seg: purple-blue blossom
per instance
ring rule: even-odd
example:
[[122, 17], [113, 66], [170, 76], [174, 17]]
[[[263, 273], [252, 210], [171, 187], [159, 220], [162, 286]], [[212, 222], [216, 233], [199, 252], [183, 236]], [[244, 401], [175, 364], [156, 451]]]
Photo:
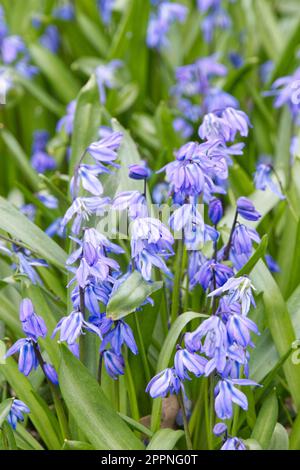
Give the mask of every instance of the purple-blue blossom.
[[92, 323], [85, 321], [83, 316], [80, 311], [73, 311], [70, 315], [63, 317], [58, 323], [56, 327], [53, 332], [52, 337], [54, 337], [60, 331], [60, 341], [66, 341], [70, 345], [74, 344], [77, 340], [82, 333], [83, 335], [83, 330], [91, 331], [100, 337], [101, 337], [99, 329], [95, 327]]
[[20, 319], [22, 324], [22, 328], [24, 332], [27, 336], [33, 338], [36, 342], [39, 337], [45, 338], [47, 332], [47, 328], [43, 318], [39, 316], [35, 313], [34, 308], [32, 302], [29, 298], [26, 298], [21, 301], [20, 308]]
[[146, 390], [152, 398], [163, 397], [167, 397], [168, 393], [173, 394], [178, 394], [181, 388], [181, 382], [173, 368], [167, 368], [159, 373], [151, 379], [147, 386]]
[[7, 418], [7, 420], [11, 427], [15, 430], [16, 430], [17, 424], [19, 422], [23, 422], [24, 418], [23, 414], [29, 414], [30, 410], [26, 404], [22, 401], [18, 399], [13, 399], [13, 402]]
[[245, 197], [240, 197], [237, 201], [237, 211], [240, 216], [247, 220], [253, 221], [257, 221], [261, 218], [261, 214], [256, 210], [254, 205], [252, 201], [249, 199]]

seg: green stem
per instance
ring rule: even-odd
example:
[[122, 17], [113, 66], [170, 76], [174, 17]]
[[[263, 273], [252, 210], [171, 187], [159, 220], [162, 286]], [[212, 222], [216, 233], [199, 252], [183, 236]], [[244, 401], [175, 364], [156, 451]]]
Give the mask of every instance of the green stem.
[[238, 217], [238, 212], [236, 209], [235, 215], [232, 226], [228, 242], [226, 246], [224, 251], [224, 255], [223, 259], [224, 261], [228, 260], [230, 252], [232, 241], [233, 236], [234, 232]]
[[179, 314], [180, 302], [180, 287], [182, 275], [183, 263], [183, 258], [184, 248], [183, 241], [182, 239], [178, 241], [178, 247], [176, 260], [175, 267], [175, 274], [173, 290], [172, 297], [171, 320], [171, 325], [175, 322]]
[[239, 414], [239, 410], [240, 410], [239, 406], [235, 405], [234, 408], [234, 413], [233, 418], [231, 432], [231, 434], [234, 438], [237, 434], [238, 430]]
[[120, 411], [119, 408], [120, 408], [119, 403], [120, 402], [119, 397], [119, 379], [116, 379], [114, 382], [114, 395], [115, 405], [115, 409], [118, 413]]
[[189, 429], [188, 421], [184, 404], [184, 397], [183, 392], [181, 389], [180, 392], [178, 396], [178, 399], [179, 405], [182, 411], [182, 413], [184, 428], [186, 440], [188, 450], [193, 450], [192, 440], [191, 437]]
[[138, 338], [139, 348], [141, 354], [141, 358], [143, 363], [144, 371], [147, 382], [148, 383], [149, 382], [151, 378], [151, 374], [145, 349], [143, 339], [141, 332], [138, 316], [138, 315], [137, 311], [134, 315], [137, 333]]
[[131, 369], [128, 359], [126, 360], [125, 375], [125, 381], [129, 400], [131, 413], [133, 419], [139, 422], [140, 416], [138, 404], [135, 387], [133, 381]]
[[53, 383], [49, 379], [46, 373], [45, 368], [45, 362], [42, 356], [37, 343], [33, 342], [33, 344], [36, 356], [45, 376], [52, 394], [53, 400], [55, 407], [61, 432], [63, 439], [69, 439], [70, 437], [67, 420], [63, 406], [57, 389]]
[[212, 436], [211, 419], [210, 409], [209, 388], [209, 382], [210, 381], [206, 380], [205, 385], [205, 390], [204, 399], [205, 403], [204, 407], [205, 413], [205, 424], [206, 428], [207, 442], [208, 450], [212, 450], [213, 448]]
[[[85, 335], [82, 335], [81, 333], [79, 341], [80, 357], [80, 359], [84, 364], [85, 360]], [[85, 306], [84, 293], [84, 289], [81, 287], [79, 287], [80, 307], [80, 311], [84, 318], [85, 320]]]

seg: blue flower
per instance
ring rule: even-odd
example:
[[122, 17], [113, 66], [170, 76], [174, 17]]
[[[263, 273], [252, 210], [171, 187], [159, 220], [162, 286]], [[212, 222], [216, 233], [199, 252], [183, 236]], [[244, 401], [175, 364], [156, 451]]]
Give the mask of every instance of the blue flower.
[[265, 256], [265, 260], [270, 271], [275, 273], [280, 272], [280, 268], [278, 264], [276, 262], [271, 255], [267, 254]]
[[67, 107], [67, 111], [66, 115], [61, 118], [58, 122], [56, 127], [56, 131], [59, 132], [63, 130], [64, 130], [67, 135], [69, 136], [72, 134], [76, 108], [76, 100], [72, 100], [68, 105]]
[[95, 196], [96, 197], [79, 197], [75, 199], [70, 207], [66, 212], [61, 223], [63, 229], [72, 219], [74, 216], [74, 221], [71, 229], [74, 234], [77, 235], [79, 234], [83, 222], [87, 222], [92, 214], [103, 215], [106, 208], [110, 200], [108, 197], [103, 198]]
[[133, 164], [129, 166], [129, 177], [132, 179], [139, 180], [143, 180], [148, 179], [151, 175], [151, 171], [147, 166], [145, 162], [141, 162], [140, 164]]
[[118, 156], [117, 153], [122, 141], [123, 135], [121, 132], [112, 132], [107, 136], [96, 142], [91, 143], [87, 148], [87, 152], [91, 155], [96, 162], [101, 165], [102, 163], [113, 165]]
[[197, 354], [186, 349], [178, 349], [175, 355], [174, 362], [174, 367], [177, 375], [181, 380], [190, 379], [188, 372], [193, 373], [197, 378], [204, 374], [205, 368], [207, 361], [205, 358]]
[[237, 132], [243, 137], [248, 137], [249, 128], [252, 126], [248, 117], [244, 112], [233, 108], [227, 107], [222, 114], [223, 119], [227, 122], [231, 129], [231, 142], [235, 139]]
[[231, 18], [223, 8], [214, 8], [203, 20], [201, 26], [203, 32], [204, 38], [207, 43], [211, 43], [212, 42], [215, 29], [218, 28], [225, 30], [230, 28], [232, 24]]
[[18, 420], [19, 421], [23, 422], [24, 418], [23, 414], [25, 413], [26, 414], [30, 413], [30, 409], [28, 407], [23, 401], [16, 399], [14, 399], [9, 413], [7, 419], [7, 420], [11, 427], [15, 430], [17, 425]]
[[169, 195], [168, 192], [168, 185], [166, 182], [162, 182], [155, 185], [152, 191], [152, 199], [155, 204], [162, 204], [162, 203], [167, 201]]
[[[86, 285], [84, 293], [85, 305], [88, 310], [92, 316], [99, 316], [100, 312], [99, 302], [103, 304], [103, 305], [107, 305], [111, 291], [111, 285], [108, 283], [99, 283], [94, 279], [90, 279]], [[79, 286], [76, 286], [72, 292], [72, 303], [75, 308], [79, 308], [80, 304]], [[94, 322], [91, 320], [92, 324]]]
[[213, 431], [213, 433], [218, 437], [219, 437], [224, 434], [227, 433], [227, 425], [224, 423], [218, 423], [214, 426]]
[[250, 255], [252, 251], [252, 242], [260, 243], [260, 238], [257, 232], [253, 229], [242, 224], [238, 224], [235, 228], [233, 233], [232, 240], [232, 246], [234, 250], [235, 254], [246, 254]]
[[100, 100], [101, 104], [105, 104], [106, 100], [106, 89], [112, 89], [117, 87], [116, 72], [123, 64], [120, 60], [113, 60], [107, 64], [99, 65], [95, 70], [96, 79], [98, 87]]
[[192, 135], [194, 131], [193, 126], [189, 123], [183, 118], [182, 117], [178, 117], [173, 120], [173, 127], [176, 132], [180, 134], [183, 139], [187, 139], [192, 136]]
[[256, 383], [250, 380], [246, 379], [224, 379], [219, 382], [215, 388], [215, 410], [218, 417], [223, 420], [232, 418], [233, 410], [233, 403], [237, 404], [240, 407], [244, 410], [248, 410], [248, 401], [246, 395], [239, 390], [235, 385], [257, 385]]
[[135, 268], [141, 273], [143, 277], [146, 281], [151, 281], [152, 277], [152, 271], [153, 267], [160, 269], [165, 275], [171, 278], [174, 276], [162, 258], [158, 253], [155, 253], [154, 249], [150, 248], [151, 249], [144, 249], [137, 254], [134, 258]]
[[235, 342], [245, 348], [249, 345], [252, 345], [251, 340], [250, 331], [251, 331], [259, 335], [259, 331], [256, 324], [250, 319], [243, 315], [238, 314], [234, 314], [229, 317], [228, 321], [226, 326], [229, 338], [231, 342]]
[[30, 280], [33, 284], [42, 284], [40, 277], [33, 267], [48, 267], [48, 264], [43, 260], [33, 258], [30, 253], [28, 254], [24, 254], [20, 251], [15, 252], [17, 259], [18, 257], [20, 273], [26, 275]]
[[6, 64], [10, 64], [16, 60], [19, 54], [20, 53], [25, 52], [26, 48], [24, 43], [21, 37], [16, 35], [6, 36], [2, 41], [1, 48], [2, 59], [5, 65]]
[[195, 142], [190, 142], [186, 144], [177, 152], [175, 161], [168, 164], [158, 172], [166, 171], [166, 179], [170, 184], [170, 190], [175, 193], [181, 193], [185, 196], [196, 196], [203, 193], [206, 185], [213, 186], [211, 179], [207, 176], [199, 158], [199, 145]]
[[31, 164], [34, 169], [39, 173], [43, 173], [46, 171], [52, 170], [56, 168], [56, 162], [53, 157], [48, 154], [46, 148], [47, 143], [49, 139], [49, 135], [47, 131], [39, 130], [34, 132], [33, 138], [31, 158]]
[[256, 189], [258, 189], [264, 191], [268, 188], [281, 199], [285, 199], [285, 196], [283, 195], [281, 190], [278, 184], [275, 183], [272, 178], [272, 173], [273, 169], [271, 165], [265, 163], [261, 163], [257, 165], [256, 171], [254, 177], [254, 182]]
[[32, 302], [29, 298], [25, 298], [21, 301], [20, 308], [20, 319], [22, 323], [22, 329], [26, 335], [32, 338], [36, 341], [40, 337], [45, 338], [47, 332], [47, 328], [43, 318], [39, 316], [34, 312], [34, 308]]
[[221, 0], [197, 0], [197, 4], [198, 8], [201, 13], [206, 13], [209, 9], [216, 8], [220, 6]]
[[299, 102], [299, 91], [300, 71], [300, 67], [291, 75], [278, 78], [273, 84], [271, 94], [275, 95], [276, 97], [274, 104], [275, 108], [279, 108], [285, 105], [288, 105], [291, 112], [293, 118], [296, 119], [299, 115], [299, 109], [300, 111]]
[[119, 211], [128, 210], [128, 215], [130, 219], [135, 219], [141, 217], [148, 217], [148, 210], [145, 196], [138, 191], [125, 191], [127, 192], [122, 192], [117, 195], [113, 201], [112, 208]]
[[124, 359], [122, 355], [118, 355], [112, 351], [111, 350], [107, 350], [102, 353], [104, 361], [105, 366], [108, 374], [115, 380], [117, 379], [119, 375], [124, 375], [124, 370], [125, 366]]
[[236, 278], [231, 278], [221, 287], [208, 294], [208, 298], [209, 297], [222, 294], [228, 292], [231, 297], [231, 301], [234, 302], [236, 301], [240, 303], [242, 308], [242, 314], [246, 316], [249, 311], [251, 304], [255, 306], [254, 298], [252, 292], [255, 289], [248, 277], [243, 276]]
[[181, 23], [185, 21], [187, 15], [188, 9], [183, 5], [176, 3], [166, 2], [162, 2], [159, 6], [156, 14], [152, 14], [148, 25], [147, 38], [147, 43], [150, 48], [160, 49], [168, 44], [167, 35], [172, 24], [177, 21]]
[[211, 290], [218, 287], [222, 286], [226, 281], [234, 275], [232, 268], [226, 265], [216, 262], [213, 260], [209, 260], [202, 264], [200, 268], [191, 280], [191, 287], [193, 288], [196, 284], [200, 284], [204, 290], [210, 289]]
[[44, 371], [46, 376], [54, 385], [58, 385], [59, 383], [58, 377], [57, 373], [55, 369], [52, 365], [48, 363], [44, 363], [43, 368]]
[[74, 8], [72, 4], [65, 4], [61, 6], [54, 9], [53, 13], [52, 13], [54, 17], [64, 21], [71, 21], [74, 17]]
[[57, 27], [53, 25], [49, 25], [45, 30], [43, 34], [40, 38], [40, 42], [42, 46], [49, 50], [54, 54], [58, 51], [60, 44], [60, 39], [59, 32]]
[[207, 114], [204, 118], [202, 125], [199, 128], [199, 136], [203, 139], [224, 139], [225, 142], [233, 142], [238, 132], [242, 137], [247, 137], [249, 129], [251, 126], [248, 116], [242, 111], [231, 107], [227, 107], [221, 112]]
[[33, 340], [30, 338], [22, 338], [17, 341], [6, 353], [5, 357], [9, 357], [19, 351], [19, 356], [18, 365], [19, 371], [26, 376], [28, 376], [32, 370], [37, 368], [39, 364], [36, 356], [35, 349], [33, 344]]
[[247, 450], [245, 445], [244, 442], [236, 437], [231, 437], [227, 439], [221, 448], [221, 450], [238, 451], [240, 451]]
[[59, 330], [60, 332], [60, 340], [65, 341], [70, 345], [74, 344], [79, 336], [83, 333], [83, 328], [93, 332], [101, 338], [100, 330], [92, 324], [84, 320], [83, 314], [79, 311], [73, 311], [70, 315], [63, 317], [59, 322], [53, 332], [52, 337], [53, 338]]
[[37, 193], [37, 198], [42, 202], [44, 206], [50, 209], [57, 209], [58, 207], [58, 199], [52, 195], [51, 195], [46, 192], [41, 192]]
[[237, 210], [238, 214], [244, 218], [244, 219], [252, 221], [256, 221], [260, 219], [261, 218], [261, 214], [256, 210], [252, 201], [245, 197], [240, 197], [237, 201]]
[[213, 198], [209, 203], [208, 214], [210, 219], [214, 225], [217, 225], [223, 216], [223, 208], [222, 203], [219, 199], [215, 198]]
[[[227, 330], [223, 321], [217, 316], [213, 315], [202, 323], [193, 333], [186, 333], [184, 338], [187, 349], [194, 352], [198, 351], [204, 353], [209, 358], [213, 359], [213, 365], [217, 368], [218, 372], [222, 372], [224, 370], [226, 363], [226, 353], [228, 346]], [[202, 339], [205, 338], [203, 345], [202, 343]], [[206, 368], [210, 367], [207, 363]]]
[[124, 343], [131, 351], [134, 355], [138, 354], [138, 350], [137, 347], [132, 330], [124, 321], [121, 320], [116, 323], [116, 325], [110, 332], [106, 334], [102, 342], [100, 351], [105, 350], [108, 343], [110, 343], [112, 349], [114, 353], [116, 353], [119, 357], [122, 353], [122, 347]]
[[173, 394], [178, 394], [181, 388], [181, 384], [179, 379], [174, 369], [168, 368], [159, 373], [151, 379], [147, 386], [146, 390], [152, 398], [162, 397], [166, 397], [168, 393]]
[[101, 18], [102, 18], [104, 24], [109, 24], [111, 20], [112, 12], [115, 2], [115, 0], [97, 0], [97, 2], [98, 8], [101, 14]]

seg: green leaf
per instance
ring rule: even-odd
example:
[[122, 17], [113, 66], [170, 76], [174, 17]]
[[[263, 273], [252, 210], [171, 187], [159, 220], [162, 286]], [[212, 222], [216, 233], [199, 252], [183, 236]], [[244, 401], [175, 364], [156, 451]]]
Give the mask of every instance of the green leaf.
[[149, 450], [153, 451], [154, 450], [172, 450], [175, 446], [179, 439], [185, 435], [183, 430], [177, 430], [167, 429], [161, 429], [155, 433], [147, 447], [147, 451]]
[[0, 366], [0, 370], [20, 400], [21, 399], [29, 407], [30, 411], [29, 417], [43, 440], [49, 449], [58, 450], [61, 448], [61, 443], [57, 434], [58, 424], [55, 419], [54, 415], [52, 415], [46, 402], [42, 398], [35, 395], [34, 391], [28, 379], [19, 371], [16, 363], [12, 358], [8, 358], [5, 365]]
[[248, 439], [244, 441], [244, 442], [248, 450], [253, 451], [263, 450], [261, 446], [256, 440], [252, 439]]
[[95, 75], [92, 75], [88, 82], [86, 84], [81, 90], [78, 97], [74, 120], [74, 130], [71, 143], [71, 156], [69, 168], [69, 174], [73, 175], [75, 166], [78, 164], [86, 149], [94, 140], [97, 140], [98, 130], [100, 124], [101, 114], [101, 108], [99, 102], [99, 95]]
[[48, 334], [45, 339], [41, 338], [40, 340], [41, 344], [47, 352], [51, 361], [55, 368], [57, 368], [59, 364], [59, 355], [58, 346], [56, 342], [51, 338], [51, 334], [56, 326], [57, 322], [53, 313], [46, 300], [45, 296], [39, 287], [40, 286], [30, 285], [27, 290], [28, 297], [32, 300], [34, 307], [36, 313], [44, 319], [48, 330]]
[[44, 450], [40, 443], [34, 438], [30, 432], [28, 432], [22, 424], [18, 423], [17, 426], [15, 433], [16, 431], [16, 439], [18, 439], [18, 435], [21, 438], [24, 443], [32, 449], [35, 450]]
[[38, 190], [39, 186], [39, 180], [38, 175], [31, 166], [28, 158], [26, 154], [14, 136], [6, 129], [1, 129], [0, 134], [5, 144], [10, 151], [19, 169], [22, 173], [33, 190]]
[[290, 72], [292, 72], [291, 67], [296, 60], [296, 52], [299, 46], [300, 38], [300, 20], [297, 20], [295, 25], [287, 39], [282, 49], [282, 51], [276, 61], [275, 66], [272, 72], [269, 84], [270, 85], [279, 77], [287, 75]]
[[255, 0], [254, 5], [256, 16], [256, 23], [259, 35], [263, 46], [265, 50], [271, 59], [276, 60], [278, 56], [282, 50], [283, 40], [282, 36], [281, 31], [274, 15], [273, 10], [270, 3], [266, 0]]
[[4, 400], [0, 405], [0, 428], [1, 428], [8, 415], [10, 411], [14, 400], [13, 398], [11, 398]]
[[[178, 317], [172, 326], [164, 343], [159, 356], [156, 373], [158, 373], [168, 367], [170, 362], [176, 345], [179, 337], [186, 325], [190, 322], [195, 319], [203, 318], [207, 318], [208, 316], [204, 314], [193, 312], [185, 312]], [[160, 427], [161, 413], [161, 406], [162, 402], [161, 398], [156, 398], [153, 403], [151, 419], [151, 428], [153, 432], [157, 431]]]
[[139, 93], [139, 89], [137, 83], [129, 83], [122, 86], [121, 90], [114, 90], [110, 93], [107, 104], [107, 107], [112, 115], [118, 115], [123, 113], [129, 109], [135, 102], [137, 98]]
[[62, 355], [62, 359], [59, 371], [59, 378], [62, 395], [68, 408], [79, 428], [84, 434], [91, 444], [98, 450], [133, 450], [144, 449], [142, 444], [113, 409], [96, 380], [83, 365], [73, 355], [63, 344], [61, 348]]
[[259, 260], [265, 256], [268, 244], [268, 235], [265, 234], [262, 238], [260, 243], [255, 251], [246, 264], [240, 270], [236, 275], [236, 277], [244, 276], [245, 275], [249, 275], [252, 270], [256, 265]]
[[115, 321], [133, 312], [153, 293], [161, 288], [163, 284], [162, 282], [147, 282], [138, 271], [134, 271], [117, 289], [110, 298], [107, 308], [106, 315], [110, 318]]
[[273, 391], [269, 396], [264, 402], [259, 413], [253, 430], [251, 436], [251, 438], [257, 441], [261, 445], [263, 449], [268, 449], [274, 432], [278, 417], [278, 401], [275, 393]]
[[[262, 261], [259, 261], [252, 272], [250, 276], [256, 288], [263, 292], [263, 298], [265, 306], [265, 313], [268, 326], [280, 357], [285, 356], [290, 349], [296, 337], [290, 315], [288, 310], [277, 284], [267, 268]], [[283, 369], [289, 386], [291, 394], [297, 407], [300, 408], [300, 398], [299, 394], [300, 384], [300, 369], [297, 365], [293, 364], [291, 360], [287, 360], [283, 366]]]
[[80, 86], [79, 84], [62, 60], [58, 56], [53, 54], [47, 49], [36, 43], [29, 45], [29, 51], [32, 58], [35, 63], [39, 67], [46, 77], [59, 98], [66, 104], [67, 104], [75, 98], [79, 90]]
[[39, 85], [35, 81], [27, 79], [20, 75], [17, 75], [16, 80], [17, 83], [20, 83], [24, 89], [41, 103], [44, 107], [57, 116], [60, 117], [65, 113], [64, 105], [63, 107], [55, 98], [50, 95]]
[[101, 56], [106, 56], [108, 49], [108, 41], [106, 37], [100, 27], [100, 24], [97, 24], [84, 14], [78, 11], [76, 16], [78, 24], [82, 32], [86, 38], [95, 49], [99, 52]]
[[125, 422], [129, 427], [149, 437], [152, 437], [153, 435], [152, 431], [147, 427], [143, 425], [137, 421], [127, 416], [122, 413], [118, 413], [119, 415]]
[[122, 167], [115, 171], [110, 175], [104, 175], [103, 179], [104, 193], [112, 198], [119, 192], [130, 190], [136, 190], [143, 191], [143, 182], [130, 179], [128, 175], [128, 167], [130, 164], [139, 163], [141, 159], [136, 145], [130, 134], [116, 119], [112, 119], [111, 124], [114, 131], [122, 132], [123, 138], [118, 153], [118, 158]]
[[274, 431], [269, 445], [268, 450], [289, 450], [289, 438], [287, 430], [279, 423], [276, 423]]
[[30, 249], [60, 269], [64, 269], [67, 256], [60, 246], [50, 238], [39, 228], [34, 224], [24, 215], [19, 211], [9, 202], [0, 196], [0, 229], [8, 233], [16, 239], [22, 242]]
[[253, 70], [253, 68], [258, 66], [259, 64], [259, 60], [257, 57], [253, 57], [246, 60], [242, 67], [238, 68], [237, 70], [233, 70], [228, 76], [222, 88], [225, 92], [229, 93], [233, 93], [234, 90], [236, 86], [240, 84], [245, 77]]
[[10, 425], [7, 421], [5, 421], [2, 426], [2, 432], [4, 433], [7, 444], [8, 449], [11, 450], [17, 450], [17, 446], [14, 435], [13, 431]]
[[95, 450], [95, 448], [91, 445], [88, 443], [80, 441], [77, 441], [65, 440], [62, 450], [74, 450], [78, 451], [83, 450]]

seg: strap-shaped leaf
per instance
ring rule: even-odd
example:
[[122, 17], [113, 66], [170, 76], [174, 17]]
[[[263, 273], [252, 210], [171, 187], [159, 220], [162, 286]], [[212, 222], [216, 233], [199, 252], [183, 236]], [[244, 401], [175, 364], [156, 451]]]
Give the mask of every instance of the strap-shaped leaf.
[[113, 295], [110, 300], [107, 307], [107, 316], [115, 320], [122, 318], [135, 310], [153, 293], [162, 287], [163, 283], [161, 282], [147, 282], [138, 271], [134, 271], [120, 286]]
[[10, 234], [14, 238], [22, 242], [30, 249], [40, 256], [59, 268], [64, 269], [65, 262], [67, 257], [66, 253], [49, 237], [8, 201], [1, 197], [0, 198], [0, 229]]
[[61, 391], [66, 404], [76, 423], [91, 444], [98, 450], [135, 450], [144, 449], [141, 442], [114, 410], [97, 382], [84, 365], [63, 345], [61, 346], [62, 357], [61, 365], [59, 371], [59, 376]]
[[182, 430], [165, 429], [161, 429], [155, 433], [146, 449], [149, 450], [172, 450], [175, 446], [179, 439], [184, 435], [184, 431]]

